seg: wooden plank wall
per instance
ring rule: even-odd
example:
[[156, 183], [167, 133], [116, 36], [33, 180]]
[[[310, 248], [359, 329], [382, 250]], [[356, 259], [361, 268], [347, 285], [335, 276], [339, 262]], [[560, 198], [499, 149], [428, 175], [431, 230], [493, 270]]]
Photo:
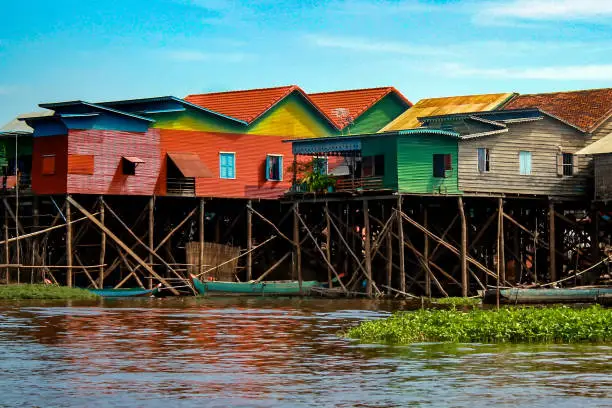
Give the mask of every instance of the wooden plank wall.
[[[564, 177], [557, 176], [557, 157], [560, 145], [564, 152], [573, 153], [585, 146], [587, 137], [582, 133], [554, 119], [546, 117], [540, 121], [510, 124], [508, 133], [460, 141], [459, 146], [459, 189], [466, 193], [500, 193], [561, 196], [583, 196], [586, 192], [591, 159], [584, 157], [578, 157], [574, 176]], [[481, 147], [490, 148], [490, 173], [479, 173], [477, 166], [477, 150]], [[519, 154], [521, 150], [532, 152], [532, 175], [519, 175]]]
[[612, 154], [603, 154], [594, 156], [595, 180], [595, 200], [608, 200], [612, 199]]

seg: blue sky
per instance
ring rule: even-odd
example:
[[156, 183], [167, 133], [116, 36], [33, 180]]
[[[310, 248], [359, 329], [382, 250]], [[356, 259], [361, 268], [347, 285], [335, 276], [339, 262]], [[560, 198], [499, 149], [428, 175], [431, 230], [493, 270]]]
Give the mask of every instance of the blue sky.
[[544, 92], [612, 86], [612, 0], [511, 0], [505, 1], [327, 0], [319, 1], [273, 0], [247, 1], [217, 0], [34, 0], [11, 1], [3, 0], [0, 5], [2, 20], [0, 27], [0, 126], [19, 113], [37, 111], [37, 103], [79, 99], [92, 101], [168, 95], [183, 96], [190, 93], [298, 84], [308, 92], [389, 85], [395, 86], [414, 102], [426, 97], [494, 92]]

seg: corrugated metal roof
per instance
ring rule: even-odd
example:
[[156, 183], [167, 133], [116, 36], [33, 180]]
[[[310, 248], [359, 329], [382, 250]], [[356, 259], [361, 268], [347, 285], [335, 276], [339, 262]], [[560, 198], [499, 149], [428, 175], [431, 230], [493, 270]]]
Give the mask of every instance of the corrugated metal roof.
[[394, 131], [406, 129], [412, 129], [420, 127], [422, 123], [417, 119], [421, 117], [435, 116], [460, 113], [488, 111], [497, 109], [516, 94], [512, 93], [499, 93], [497, 94], [490, 94], [459, 96], [423, 99], [418, 102], [405, 112], [380, 130], [380, 132]]
[[22, 114], [17, 117], [0, 128], [0, 133], [22, 133], [29, 134], [33, 133], [33, 129], [24, 121], [19, 119], [33, 118], [34, 117], [53, 116], [54, 112], [50, 111], [41, 111], [37, 112]]
[[612, 153], [612, 133], [603, 138], [578, 151], [576, 154], [581, 155], [592, 155], [601, 154]]
[[612, 88], [597, 89], [549, 93], [520, 95], [515, 97], [506, 105], [505, 109], [528, 108], [538, 108], [579, 129], [584, 132], [592, 132], [608, 118], [612, 115]]
[[132, 156], [122, 156], [122, 158], [132, 163], [137, 164], [141, 163], [145, 163], [145, 161], [138, 157]]
[[203, 163], [198, 155], [194, 153], [174, 153], [168, 152], [167, 155], [177, 167], [183, 175], [185, 177], [199, 177], [212, 178], [213, 174]]
[[412, 104], [403, 94], [393, 87], [381, 87], [379, 88], [359, 89], [335, 91], [309, 94], [312, 101], [318, 105], [320, 109], [336, 126], [340, 130], [349, 125], [348, 121], [344, 120], [339, 114], [339, 109], [345, 109], [347, 114], [351, 117], [353, 121], [355, 120], [384, 97], [391, 93], [395, 93], [409, 108]]

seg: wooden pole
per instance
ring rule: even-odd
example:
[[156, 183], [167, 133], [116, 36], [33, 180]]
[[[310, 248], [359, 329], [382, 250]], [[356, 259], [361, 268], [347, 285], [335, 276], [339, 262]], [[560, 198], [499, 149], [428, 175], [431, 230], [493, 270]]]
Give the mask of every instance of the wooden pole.
[[500, 196], [499, 201], [499, 210], [502, 215], [499, 227], [500, 229], [500, 269], [501, 275], [499, 278], [504, 285], [506, 281], [505, 276], [505, 269], [506, 265], [505, 260], [505, 244], [504, 221], [504, 215], [503, 200]]
[[371, 246], [371, 233], [370, 228], [369, 207], [368, 200], [363, 199], [363, 212], [364, 222], [363, 227], [365, 231], [365, 240], [364, 244], [365, 248], [365, 267], [370, 279], [367, 280], [366, 291], [368, 297], [372, 297], [372, 278], [373, 280], [372, 271]]
[[205, 202], [204, 198], [200, 198], [199, 215], [199, 269], [198, 273], [200, 274], [204, 272], [204, 256], [205, 234]]
[[500, 307], [500, 288], [501, 266], [501, 226], [503, 222], [503, 203], [501, 198], [499, 198], [498, 203], [498, 228], [496, 250], [497, 254], [496, 287], [496, 304], [498, 311]]
[[[326, 230], [326, 252], [327, 262], [329, 266], [331, 263], [331, 230], [329, 210], [329, 204], [327, 200], [325, 202]], [[332, 272], [330, 267], [328, 266], [327, 270], [328, 272], [328, 286], [330, 289], [333, 287], [332, 276]]]
[[[156, 197], [152, 196], [149, 201], [149, 214], [148, 216], [149, 226], [148, 242], [151, 252], [149, 253], [148, 260], [151, 270], [153, 267], [154, 259], [153, 255], [154, 251], [154, 238], [155, 206], [155, 198]], [[153, 280], [148, 278], [148, 288], [151, 289], [153, 288]]]
[[[6, 264], [10, 264], [10, 255], [9, 238], [8, 215], [7, 207], [5, 205], [4, 208], [4, 258]], [[6, 279], [6, 283], [10, 285], [10, 271], [9, 266], [5, 268]]]
[[71, 199], [70, 195], [67, 195], [66, 202], [66, 252], [67, 272], [66, 283], [68, 287], [73, 287], [73, 272], [72, 265], [73, 267], [72, 236], [72, 220], [70, 200]]
[[179, 295], [179, 292], [170, 285], [164, 278], [159, 275], [142, 259], [129, 247], [122, 241], [111, 231], [96, 218], [77, 202], [72, 197], [68, 196], [67, 201], [71, 204], [92, 221], [92, 223], [102, 230], [119, 246], [153, 276], [157, 279], [175, 295]]
[[299, 283], [300, 293], [302, 292], [302, 283], [301, 252], [300, 237], [299, 224], [300, 220], [299, 211], [299, 204], [295, 202], [294, 209], [293, 233], [294, 251], [294, 273], [297, 277]]
[[[103, 231], [101, 231], [100, 255], [99, 259], [100, 269], [99, 268], [98, 284], [99, 288], [104, 288], [104, 268], [106, 252], [106, 233]], [[103, 226], [105, 223], [105, 209], [104, 204], [100, 196], [99, 203], [100, 222]]]
[[[397, 224], [399, 239], [399, 255], [400, 277], [400, 290], [405, 293], [406, 289], [405, 266], [404, 238], [403, 221], [403, 216], [397, 216]], [[398, 198], [397, 206], [397, 210], [401, 213], [403, 212], [403, 197], [400, 195]]]
[[[430, 243], [428, 234], [424, 234], [424, 245], [423, 256], [425, 260], [425, 265], [429, 266], [430, 253], [429, 250], [429, 245]], [[425, 274], [425, 293], [428, 298], [431, 298], [431, 276], [426, 269]], [[428, 222], [428, 207], [425, 205], [423, 209], [423, 224], [424, 228], [429, 229]], [[444, 236], [441, 238], [444, 239]]]
[[247, 253], [248, 251], [247, 258], [247, 276], [246, 280], [251, 282], [252, 278], [252, 264], [253, 260], [251, 251], [253, 242], [252, 231], [252, 214], [253, 216], [252, 207], [252, 201], [248, 199], [247, 208]]
[[549, 201], [549, 208], [548, 212], [549, 218], [549, 270], [550, 282], [555, 282], [557, 279], [556, 256], [556, 241], [555, 218], [555, 205], [553, 201]]
[[469, 278], [468, 271], [467, 252], [468, 248], [467, 239], [467, 223], [464, 206], [463, 199], [462, 197], [458, 197], [458, 205], [461, 222], [461, 233], [460, 252], [461, 268], [462, 296], [467, 298], [469, 289]]
[[[386, 240], [387, 274], [387, 284], [386, 286], [387, 290], [387, 294], [390, 296], [393, 290], [392, 286], [393, 274], [393, 237], [392, 233], [393, 231], [393, 227], [391, 224], [389, 227], [389, 233], [386, 234]], [[395, 213], [391, 211], [390, 213], [390, 217], [394, 217]]]
[[269, 274], [273, 271], [285, 261], [291, 254], [291, 252], [288, 252], [282, 257], [274, 264], [260, 276], [255, 280], [255, 282], [259, 282], [261, 281]]

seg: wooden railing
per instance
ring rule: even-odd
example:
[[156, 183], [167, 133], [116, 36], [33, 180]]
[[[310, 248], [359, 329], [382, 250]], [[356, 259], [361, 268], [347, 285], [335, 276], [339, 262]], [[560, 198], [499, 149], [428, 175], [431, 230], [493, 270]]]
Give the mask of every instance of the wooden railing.
[[337, 179], [335, 189], [337, 191], [345, 191], [368, 190], [376, 190], [383, 189], [384, 186], [382, 177], [373, 177], [355, 178], [355, 179], [346, 177], [348, 178], [343, 178]]
[[167, 195], [178, 196], [195, 196], [195, 178], [167, 178]]

